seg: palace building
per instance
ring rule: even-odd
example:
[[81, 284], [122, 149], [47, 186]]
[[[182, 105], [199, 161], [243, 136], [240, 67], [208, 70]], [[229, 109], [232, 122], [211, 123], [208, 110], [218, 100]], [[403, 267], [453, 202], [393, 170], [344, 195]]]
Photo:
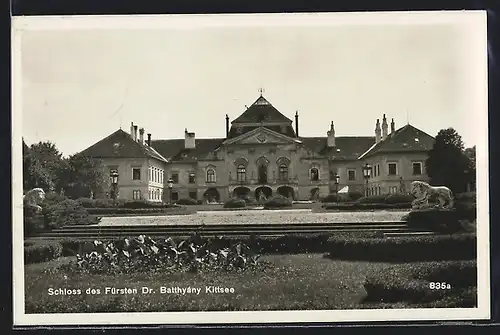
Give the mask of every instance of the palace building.
[[[83, 151], [83, 155], [101, 159], [111, 175], [117, 176], [117, 186], [120, 198], [159, 201], [175, 201], [187, 198], [206, 201], [225, 201], [233, 196], [268, 197], [279, 193], [297, 200], [314, 200], [339, 190], [359, 191], [369, 195], [384, 194], [409, 191], [409, 183], [415, 180], [428, 181], [424, 163], [434, 142], [433, 137], [409, 124], [397, 129], [393, 118], [389, 126], [386, 115], [375, 121], [374, 136], [336, 136], [333, 121], [325, 136], [313, 137], [302, 137], [299, 133], [299, 114], [295, 113], [295, 123], [280, 112], [262, 95], [239, 116], [231, 122], [227, 114], [225, 118], [226, 130], [225, 137], [200, 139], [185, 128], [185, 139], [153, 139], [150, 133], [145, 139], [145, 130], [132, 123], [129, 132], [120, 129]], [[363, 168], [368, 165], [371, 169], [370, 178], [365, 178]]]

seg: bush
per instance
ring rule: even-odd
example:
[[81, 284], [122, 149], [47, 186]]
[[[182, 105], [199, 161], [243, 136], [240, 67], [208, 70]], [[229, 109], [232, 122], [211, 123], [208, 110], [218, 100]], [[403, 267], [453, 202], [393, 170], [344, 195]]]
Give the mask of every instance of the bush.
[[59, 228], [68, 225], [88, 225], [97, 223], [99, 221], [94, 216], [90, 215], [86, 209], [82, 207], [78, 201], [68, 199], [44, 208], [43, 209], [45, 221], [45, 228], [53, 229], [54, 228]]
[[351, 201], [356, 201], [364, 196], [362, 192], [354, 191], [349, 191], [348, 193], [348, 197], [350, 200]]
[[94, 215], [127, 215], [138, 214], [136, 215], [145, 214], [152, 214], [156, 213], [159, 214], [164, 213], [187, 214], [191, 214], [197, 211], [193, 210], [188, 210], [184, 207], [175, 207], [169, 208], [165, 207], [153, 208], [91, 208], [87, 209], [88, 213]]
[[449, 210], [433, 208], [428, 208], [430, 209], [413, 210], [408, 214], [407, 219], [408, 227], [421, 230], [429, 230], [442, 233], [452, 233], [459, 232], [462, 228], [459, 219], [458, 214], [456, 210]]
[[465, 192], [463, 193], [457, 193], [454, 198], [455, 198], [455, 201], [460, 202], [471, 202], [475, 203], [477, 200], [477, 196], [476, 192]]
[[455, 196], [455, 207], [457, 214], [458, 218], [465, 220], [472, 221], [476, 220], [477, 216], [477, 200], [475, 192], [469, 192], [465, 193], [460, 193]]
[[334, 193], [332, 193], [321, 199], [321, 202], [326, 203], [333, 203], [338, 202], [345, 201], [345, 199], [343, 199], [341, 195], [338, 195]]
[[24, 247], [24, 260], [25, 264], [37, 263], [49, 261], [57, 258], [62, 256], [62, 246], [59, 242], [49, 241], [36, 241], [29, 245]]
[[185, 198], [177, 201], [176, 204], [181, 205], [195, 205], [197, 204], [197, 200], [189, 198]]
[[127, 201], [120, 206], [120, 208], [157, 208], [166, 207], [170, 207], [172, 206], [165, 203], [148, 201], [149, 200], [133, 200], [131, 201]]
[[396, 204], [407, 203], [411, 204], [413, 202], [414, 198], [413, 196], [409, 194], [399, 193], [393, 193], [395, 194], [390, 194], [386, 196], [385, 201], [385, 203], [390, 204]]
[[395, 209], [411, 209], [411, 203], [390, 204], [380, 203], [340, 203], [338, 204], [326, 204], [322, 206], [328, 210], [345, 210], [349, 211], [362, 210], [372, 210]]
[[384, 195], [372, 195], [370, 196], [365, 196], [360, 198], [355, 202], [365, 204], [363, 203], [372, 204], [385, 204], [386, 202], [386, 196]]
[[[477, 285], [477, 275], [476, 260], [469, 261], [458, 261], [438, 262], [401, 264], [378, 273], [369, 275], [364, 282], [364, 286], [367, 293], [366, 302], [373, 301], [377, 301], [386, 303], [407, 302], [419, 304], [433, 302], [439, 303], [442, 299], [448, 299], [452, 296], [461, 296], [472, 288]], [[433, 289], [429, 286], [431, 282], [448, 284], [452, 287], [443, 289]]]
[[276, 195], [264, 203], [264, 208], [268, 209], [277, 208], [291, 207], [292, 205], [292, 200], [284, 196], [280, 195]]
[[439, 260], [468, 260], [476, 258], [476, 251], [477, 239], [474, 233], [446, 235], [426, 235], [404, 236], [380, 238], [356, 238], [332, 235], [328, 241], [329, 252], [326, 256], [333, 259], [375, 261], [386, 262], [430, 261]]
[[224, 204], [224, 208], [242, 208], [246, 207], [246, 203], [244, 199], [238, 198], [231, 198]]
[[24, 233], [24, 237], [27, 238], [34, 235], [35, 233], [44, 229], [45, 225], [44, 217], [42, 213], [38, 211], [35, 207], [25, 205], [23, 208], [23, 213]]

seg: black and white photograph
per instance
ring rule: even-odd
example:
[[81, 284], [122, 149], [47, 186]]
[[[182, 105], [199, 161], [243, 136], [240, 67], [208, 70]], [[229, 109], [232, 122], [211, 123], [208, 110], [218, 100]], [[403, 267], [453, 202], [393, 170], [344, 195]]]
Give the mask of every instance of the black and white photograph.
[[14, 325], [278, 323], [489, 319], [490, 315], [487, 59], [486, 13], [482, 11], [382, 12], [349, 13], [18, 17], [12, 18], [13, 248]]

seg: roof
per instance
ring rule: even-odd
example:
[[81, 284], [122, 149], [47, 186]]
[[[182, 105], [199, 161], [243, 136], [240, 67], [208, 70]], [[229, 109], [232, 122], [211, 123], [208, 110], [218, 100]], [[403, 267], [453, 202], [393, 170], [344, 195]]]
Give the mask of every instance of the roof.
[[246, 109], [239, 117], [232, 121], [232, 123], [249, 123], [272, 122], [284, 122], [289, 123], [293, 122], [281, 113], [266, 99], [261, 95], [251, 106]]
[[185, 149], [185, 139], [152, 140], [150, 145], [164, 157], [169, 160], [176, 161], [190, 161], [197, 160], [207, 155], [215, 150], [225, 140], [222, 138], [212, 138], [208, 139], [195, 139], [195, 149]]
[[328, 157], [333, 157], [334, 159], [345, 160], [355, 160], [357, 159], [372, 146], [375, 141], [375, 137], [369, 136], [363, 137], [335, 137], [335, 147], [331, 148], [327, 147], [327, 137], [300, 137], [300, 139], [306, 148], [320, 155]]
[[413, 151], [418, 152], [431, 150], [434, 144], [435, 138], [411, 125], [407, 124], [390, 135], [384, 140], [375, 145], [362, 156], [365, 157], [373, 155], [377, 153], [390, 152], [409, 152]]
[[101, 158], [110, 158], [114, 157], [125, 158], [154, 158], [163, 161], [167, 160], [153, 148], [133, 140], [133, 138], [126, 132], [120, 129], [79, 153], [87, 157]]

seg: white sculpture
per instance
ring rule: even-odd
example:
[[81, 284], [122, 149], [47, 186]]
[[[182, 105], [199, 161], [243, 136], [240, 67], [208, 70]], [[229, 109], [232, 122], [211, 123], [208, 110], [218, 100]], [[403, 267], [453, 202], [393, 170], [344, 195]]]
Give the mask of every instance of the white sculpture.
[[438, 197], [435, 206], [437, 208], [449, 209], [453, 207], [453, 195], [451, 191], [448, 187], [444, 186], [432, 186], [425, 182], [421, 181], [414, 181], [411, 185], [411, 193], [416, 199], [412, 202], [412, 206], [414, 209], [429, 208], [429, 198], [432, 196]]
[[45, 199], [45, 193], [43, 189], [41, 188], [34, 188], [26, 193], [23, 197], [23, 201], [25, 205], [37, 208], [37, 212], [42, 210], [42, 207], [38, 205]]

